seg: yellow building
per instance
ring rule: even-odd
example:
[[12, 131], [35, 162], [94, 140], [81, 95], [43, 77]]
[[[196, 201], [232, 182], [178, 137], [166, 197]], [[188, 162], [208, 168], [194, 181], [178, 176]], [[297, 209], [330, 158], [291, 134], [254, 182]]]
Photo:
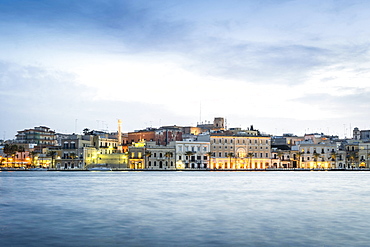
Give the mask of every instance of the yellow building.
[[226, 135], [223, 133], [212, 133], [210, 136], [210, 149], [213, 154], [211, 158], [210, 169], [264, 169], [271, 166], [271, 140], [270, 136], [264, 136], [260, 135], [256, 136], [244, 135]]

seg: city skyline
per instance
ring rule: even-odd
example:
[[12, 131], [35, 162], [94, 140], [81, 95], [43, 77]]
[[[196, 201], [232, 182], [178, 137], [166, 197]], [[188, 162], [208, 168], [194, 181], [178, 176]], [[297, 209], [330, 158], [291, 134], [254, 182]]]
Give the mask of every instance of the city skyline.
[[365, 1], [266, 1], [186, 1], [58, 1], [46, 1], [4, 1], [0, 2], [0, 61], [1, 109], [0, 138], [12, 139], [18, 130], [45, 125], [59, 132], [81, 132], [83, 128], [117, 130], [117, 119], [123, 119], [122, 128], [125, 132], [152, 126], [173, 125], [193, 126], [202, 121], [212, 121], [213, 117], [224, 117], [228, 122], [228, 127], [246, 127], [253, 125], [262, 132], [275, 135], [286, 133], [302, 134], [316, 132], [349, 137], [353, 128], [370, 129], [370, 124], [366, 113], [370, 110], [369, 85], [366, 80], [370, 76], [368, 29], [370, 3]]

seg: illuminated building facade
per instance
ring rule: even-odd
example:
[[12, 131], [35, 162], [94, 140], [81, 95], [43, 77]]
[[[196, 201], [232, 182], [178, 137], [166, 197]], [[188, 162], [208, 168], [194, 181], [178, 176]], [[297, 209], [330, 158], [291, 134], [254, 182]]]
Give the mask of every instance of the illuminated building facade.
[[83, 169], [87, 163], [85, 162], [86, 156], [85, 158], [86, 153], [85, 148], [92, 147], [93, 136], [89, 135], [79, 135], [74, 134], [70, 135], [61, 135], [59, 140], [60, 144], [60, 150], [57, 151], [58, 155], [57, 155], [55, 164], [57, 169]]
[[204, 136], [200, 136], [199, 140], [203, 140], [207, 137], [210, 141], [210, 149], [212, 153], [209, 169], [263, 169], [271, 167], [271, 140], [270, 136], [266, 136], [258, 135], [260, 136], [238, 135], [227, 135], [223, 133], [211, 133], [208, 137]]
[[128, 147], [128, 154], [127, 152], [128, 158], [128, 164], [129, 162], [128, 168], [131, 169], [144, 169], [145, 167], [145, 158], [146, 142], [139, 142], [137, 143], [132, 143], [132, 145]]
[[332, 168], [336, 166], [335, 158], [337, 149], [337, 144], [329, 141], [325, 142], [315, 143], [311, 140], [306, 140], [298, 144], [298, 149], [300, 153], [300, 168], [311, 169], [325, 169]]
[[176, 153], [176, 167], [179, 169], [204, 169], [209, 168], [209, 161], [211, 156], [210, 153], [210, 142], [193, 141], [189, 140], [185, 140], [183, 141], [177, 141], [174, 143], [176, 148], [175, 147]]
[[146, 168], [151, 170], [155, 169], [164, 170], [171, 170], [176, 169], [176, 166], [175, 157], [176, 159], [175, 150], [176, 152], [174, 142], [172, 142], [168, 145], [165, 145], [167, 146], [155, 144], [157, 143], [153, 141], [151, 142], [146, 142], [146, 153], [145, 157], [146, 161]]

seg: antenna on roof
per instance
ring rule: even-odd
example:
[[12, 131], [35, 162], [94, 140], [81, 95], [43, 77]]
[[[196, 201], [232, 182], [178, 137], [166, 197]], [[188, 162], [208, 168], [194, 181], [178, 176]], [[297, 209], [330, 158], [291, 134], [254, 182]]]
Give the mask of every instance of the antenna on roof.
[[200, 116], [199, 120], [200, 124], [202, 121], [201, 118], [202, 120], [201, 115], [202, 111], [201, 107], [202, 109], [201, 102], [200, 100]]

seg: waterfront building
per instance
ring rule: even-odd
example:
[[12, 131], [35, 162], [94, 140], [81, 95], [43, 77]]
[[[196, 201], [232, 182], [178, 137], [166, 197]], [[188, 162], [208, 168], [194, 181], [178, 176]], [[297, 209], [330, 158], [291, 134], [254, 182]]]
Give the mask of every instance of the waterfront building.
[[355, 140], [370, 141], [370, 130], [361, 130], [357, 127], [356, 126], [353, 130], [353, 139]]
[[175, 162], [176, 157], [175, 142], [172, 142], [167, 145], [158, 145], [157, 142], [153, 141], [150, 141], [146, 142], [145, 154], [144, 155], [146, 160], [146, 164], [145, 168], [147, 169], [151, 169], [170, 170], [176, 169], [176, 160]]
[[210, 167], [210, 160], [212, 156], [210, 150], [210, 143], [203, 141], [196, 141], [189, 139], [190, 140], [178, 141], [174, 142], [175, 148], [176, 153], [174, 154], [176, 157], [176, 167], [180, 169], [206, 169]]
[[144, 169], [145, 167], [145, 154], [147, 142], [136, 142], [138, 143], [133, 143], [129, 146], [128, 147], [128, 151], [127, 155], [128, 159], [128, 168], [133, 169]]
[[47, 147], [56, 146], [57, 144], [56, 135], [55, 131], [52, 130], [48, 127], [43, 126], [39, 126], [32, 129], [27, 129], [19, 131], [17, 131], [16, 138], [15, 142], [19, 144], [36, 144], [35, 148], [40, 152], [41, 149]]
[[153, 128], [148, 128], [146, 129], [128, 133], [128, 142], [131, 143], [135, 143], [149, 141], [154, 141], [159, 145], [166, 145], [170, 143], [172, 141], [181, 141], [182, 139], [182, 131], [181, 127], [177, 126], [164, 126], [162, 127], [157, 129]]
[[286, 148], [280, 147], [279, 149], [277, 148], [272, 148], [271, 151], [271, 167], [274, 168], [297, 168], [296, 161], [291, 159], [292, 154], [292, 150], [290, 148]]
[[362, 168], [370, 168], [370, 161], [369, 163], [370, 155], [370, 142], [368, 141], [364, 142], [359, 143], [359, 155], [358, 153], [359, 161], [359, 167]]
[[337, 147], [336, 143], [328, 140], [321, 142], [317, 142], [312, 139], [306, 139], [306, 140], [298, 143], [298, 148], [300, 155], [300, 168], [311, 169], [326, 169], [335, 167], [336, 165], [334, 157], [336, 155]]
[[201, 129], [201, 133], [205, 132], [216, 131], [222, 131], [226, 130], [226, 122], [224, 118], [220, 117], [215, 117], [213, 123], [209, 122], [202, 122], [197, 124], [197, 128]]
[[65, 135], [65, 134], [58, 137], [60, 144], [60, 149], [56, 152], [58, 155], [56, 159], [56, 164], [55, 168], [60, 169], [83, 169], [86, 165], [86, 156], [89, 152], [86, 151], [89, 150], [84, 148], [91, 148], [94, 146], [92, 145], [94, 136], [90, 135], [75, 135], [77, 134]]
[[290, 148], [291, 147], [297, 145], [297, 143], [304, 140], [306, 138], [302, 136], [297, 136], [290, 133], [286, 133], [281, 136], [273, 136], [271, 140], [271, 145], [273, 148], [282, 149]]
[[210, 140], [210, 149], [213, 154], [211, 160], [210, 169], [263, 169], [271, 167], [271, 137], [267, 135], [259, 135], [255, 136], [245, 135], [240, 133], [235, 135], [229, 135], [225, 133], [209, 133], [211, 134], [199, 135], [198, 140], [203, 141]]

